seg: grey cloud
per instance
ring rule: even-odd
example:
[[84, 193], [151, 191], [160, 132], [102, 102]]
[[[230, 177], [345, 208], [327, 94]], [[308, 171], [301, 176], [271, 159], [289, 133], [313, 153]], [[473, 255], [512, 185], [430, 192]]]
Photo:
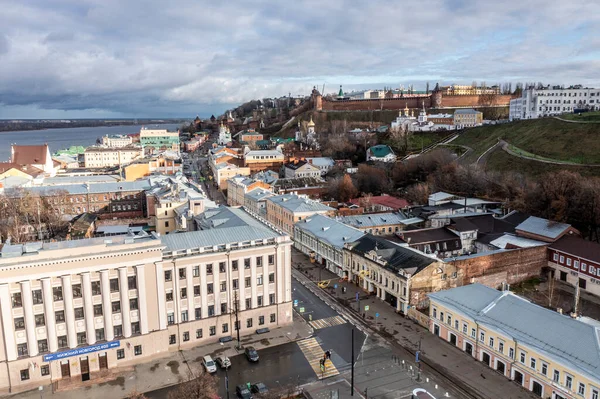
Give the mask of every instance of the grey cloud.
[[0, 33], [0, 55], [7, 53], [9, 51], [10, 45], [7, 38], [4, 34]]

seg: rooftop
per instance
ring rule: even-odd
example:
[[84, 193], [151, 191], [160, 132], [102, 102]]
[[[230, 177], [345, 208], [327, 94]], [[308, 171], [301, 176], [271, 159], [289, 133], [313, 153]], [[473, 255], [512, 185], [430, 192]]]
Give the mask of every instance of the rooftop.
[[477, 283], [469, 285], [429, 294], [430, 299], [450, 309], [469, 316], [484, 328], [494, 328], [518, 341], [520, 345], [524, 345], [542, 353], [547, 357], [573, 370], [577, 370], [595, 379], [600, 371], [600, 352], [598, 336], [599, 330], [595, 325], [581, 321], [534, 304], [508, 291], [502, 292]]
[[454, 234], [444, 227], [439, 228], [433, 228], [416, 230], [406, 231], [398, 233], [401, 238], [410, 245], [422, 244], [439, 242], [450, 241], [454, 241], [458, 240], [460, 243], [460, 237]]
[[363, 232], [326, 216], [316, 214], [296, 223], [295, 227], [311, 234], [319, 239], [324, 241], [337, 248], [343, 248], [345, 243], [353, 242], [362, 237], [365, 234]]
[[522, 237], [517, 236], [512, 234], [504, 234], [490, 241], [489, 243], [494, 246], [501, 249], [524, 248], [539, 246], [547, 245], [548, 243]]
[[304, 196], [300, 196], [293, 194], [285, 194], [268, 198], [267, 200], [277, 204], [283, 208], [288, 210], [292, 212], [296, 212], [300, 213], [305, 212], [321, 212], [334, 211], [334, 209], [323, 204], [319, 202], [309, 199]]
[[596, 262], [600, 265], [600, 244], [577, 237], [569, 236], [565, 236], [548, 246], [551, 248], [572, 255], [587, 259], [588, 260]]
[[369, 148], [368, 150], [371, 154], [373, 157], [382, 158], [388, 155], [389, 154], [394, 154], [392, 149], [389, 146], [385, 145], [377, 145]]
[[531, 216], [516, 227], [516, 230], [525, 232], [553, 239], [557, 238], [569, 229], [572, 225], [553, 221], [533, 216]]
[[339, 219], [342, 223], [358, 228], [393, 225], [398, 224], [403, 224], [404, 221], [408, 219], [402, 212], [394, 213], [390, 212], [388, 213], [365, 214], [359, 215], [344, 216]]
[[391, 208], [396, 209], [396, 210], [408, 207], [410, 204], [404, 199], [395, 197], [388, 195], [383, 195], [379, 196], [364, 197], [352, 199], [349, 202], [356, 205], [360, 205], [361, 201], [367, 201], [372, 204], [375, 204]]
[[473, 114], [482, 113], [473, 109], [458, 109], [454, 112], [455, 116], [457, 114]]
[[49, 155], [50, 157], [49, 150], [47, 143], [42, 145], [12, 145], [12, 153], [11, 160], [12, 162], [20, 165], [39, 164], [45, 164]]
[[76, 184], [54, 185], [48, 186], [44, 185], [27, 188], [27, 189], [39, 194], [48, 194], [61, 192], [65, 192], [72, 195], [91, 193], [92, 194], [127, 191], [142, 191], [151, 188], [150, 181], [147, 179], [130, 182], [122, 181], [124, 182], [95, 183], [89, 184]]
[[278, 178], [272, 182], [272, 186], [277, 190], [289, 190], [297, 188], [299, 189], [303, 188], [314, 187], [325, 187], [326, 181], [319, 177], [299, 177], [297, 178]]

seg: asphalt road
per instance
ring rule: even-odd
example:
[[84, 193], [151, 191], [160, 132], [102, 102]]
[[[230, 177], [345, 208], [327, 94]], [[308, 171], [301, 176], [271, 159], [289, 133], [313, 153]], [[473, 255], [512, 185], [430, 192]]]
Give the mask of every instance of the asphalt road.
[[[316, 381], [317, 377], [300, 348], [296, 342], [286, 344], [259, 350], [260, 361], [256, 363], [250, 363], [243, 354], [230, 358], [232, 365], [228, 373], [229, 382], [230, 398], [235, 398], [235, 386], [239, 384], [262, 382], [271, 388], [298, 386]], [[332, 361], [340, 373], [350, 369], [351, 365], [351, 338], [352, 324], [347, 323], [315, 330], [313, 336], [324, 350], [332, 350]], [[338, 314], [303, 286], [293, 279], [292, 286], [293, 290], [292, 298], [298, 301], [297, 312], [301, 306], [304, 310], [303, 317], [308, 320], [310, 314], [314, 320], [337, 316]], [[149, 399], [166, 399], [169, 393], [175, 387], [169, 387], [149, 392], [145, 394]], [[359, 356], [365, 337], [360, 331], [355, 330], [355, 359]], [[217, 375], [219, 379], [219, 392], [222, 397], [226, 397], [225, 388], [225, 374], [224, 370], [218, 370]]]

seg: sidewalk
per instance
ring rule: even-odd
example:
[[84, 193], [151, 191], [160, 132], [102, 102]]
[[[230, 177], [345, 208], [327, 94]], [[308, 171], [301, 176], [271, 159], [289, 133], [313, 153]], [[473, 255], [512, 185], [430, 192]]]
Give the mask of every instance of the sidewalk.
[[[115, 373], [115, 379], [105, 382], [87, 385], [78, 389], [60, 391], [53, 394], [50, 385], [44, 387], [43, 398], [72, 399], [86, 398], [91, 399], [123, 398], [133, 392], [147, 392], [182, 382], [188, 377], [190, 370], [196, 374], [201, 367], [200, 362], [203, 356], [208, 355], [215, 357], [221, 355], [232, 357], [244, 352], [235, 350], [236, 340], [224, 344], [218, 343], [210, 344], [171, 353], [143, 364], [138, 364], [119, 373], [119, 369], [112, 369]], [[266, 334], [242, 336], [240, 342], [245, 346], [253, 346], [258, 350], [265, 348], [284, 344], [306, 338], [312, 335], [313, 330], [308, 323], [294, 312], [292, 325], [272, 330]], [[41, 395], [38, 390], [12, 395], [10, 399], [40, 399]]]
[[[409, 319], [397, 313], [391, 305], [370, 295], [352, 283], [339, 281], [339, 277], [317, 264], [311, 264], [306, 256], [295, 250], [292, 253], [292, 262], [294, 266], [313, 281], [318, 281], [320, 273], [321, 280], [332, 279], [330, 286], [325, 289], [331, 295], [343, 306], [354, 314], [361, 317], [365, 313], [365, 319], [380, 336], [405, 348], [412, 352], [416, 351], [421, 341], [421, 352], [423, 360], [437, 371], [466, 386], [482, 398], [496, 399], [501, 397], [520, 398], [534, 398], [533, 394], [520, 387], [495, 371], [487, 367], [462, 351], [435, 336]], [[359, 293], [361, 313], [357, 313], [356, 293]], [[364, 305], [369, 305], [369, 310], [364, 312]], [[342, 295], [342, 287], [346, 287], [346, 293]], [[379, 318], [374, 317], [378, 312]]]

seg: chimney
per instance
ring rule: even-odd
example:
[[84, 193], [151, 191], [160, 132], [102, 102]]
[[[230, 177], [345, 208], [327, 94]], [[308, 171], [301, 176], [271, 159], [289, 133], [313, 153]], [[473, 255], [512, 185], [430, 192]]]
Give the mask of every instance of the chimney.
[[562, 315], [563, 313], [563, 309], [559, 307], [556, 309], [557, 312]]

